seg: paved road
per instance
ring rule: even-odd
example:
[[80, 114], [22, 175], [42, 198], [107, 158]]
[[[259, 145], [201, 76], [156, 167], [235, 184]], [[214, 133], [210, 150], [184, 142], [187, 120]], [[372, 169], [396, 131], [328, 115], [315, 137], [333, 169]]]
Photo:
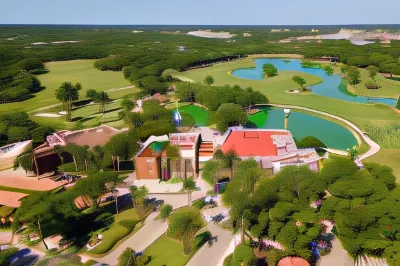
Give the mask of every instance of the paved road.
[[370, 148], [367, 152], [363, 154], [358, 157], [358, 160], [362, 161], [362, 160], [367, 158], [375, 154], [380, 151], [380, 146], [370, 138], [359, 128], [356, 125], [349, 121], [341, 117], [332, 114], [317, 110], [305, 107], [288, 105], [270, 104], [268, 104], [268, 105], [281, 108], [286, 108], [304, 110], [311, 112], [320, 114], [339, 120], [343, 122], [350, 127], [360, 135], [363, 139], [370, 147]]
[[152, 213], [147, 218], [144, 226], [140, 229], [133, 235], [122, 243], [119, 247], [107, 255], [101, 258], [95, 258], [90, 256], [86, 254], [80, 255], [83, 262], [85, 262], [90, 259], [92, 259], [102, 263], [112, 265], [116, 265], [118, 261], [118, 258], [123, 251], [129, 246], [137, 252], [142, 251], [150, 245], [162, 235], [166, 232], [167, 228], [167, 223], [160, 220], [153, 220], [159, 213]]
[[219, 261], [221, 260], [233, 239], [233, 236], [231, 232], [223, 229], [217, 226], [210, 222], [207, 226], [209, 231], [212, 233], [212, 236], [217, 236], [219, 241], [215, 242], [210, 247], [207, 242], [204, 246], [200, 248], [200, 249], [185, 266], [197, 266], [201, 265], [214, 266], [218, 265]]

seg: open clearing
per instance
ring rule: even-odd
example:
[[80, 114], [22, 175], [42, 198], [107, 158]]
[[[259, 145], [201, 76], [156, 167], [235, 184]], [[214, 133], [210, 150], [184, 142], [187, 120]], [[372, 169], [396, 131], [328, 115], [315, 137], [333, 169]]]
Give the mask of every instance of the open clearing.
[[0, 112], [5, 111], [19, 110], [26, 111], [31, 111], [41, 107], [59, 103], [55, 96], [55, 90], [60, 86], [62, 82], [69, 81], [73, 83], [80, 82], [84, 88], [80, 92], [80, 98], [85, 98], [86, 92], [89, 89], [95, 89], [99, 91], [113, 90], [109, 92], [110, 97], [117, 98], [136, 91], [136, 88], [132, 87], [122, 90], [114, 90], [120, 88], [132, 86], [128, 80], [124, 79], [122, 72], [104, 71], [97, 70], [93, 65], [96, 60], [74, 60], [70, 61], [51, 62], [44, 64], [49, 72], [38, 76], [43, 86], [47, 87], [42, 91], [36, 93], [34, 98], [21, 102], [0, 105]]
[[364, 83], [371, 79], [369, 77], [369, 72], [365, 69], [360, 69], [361, 75], [361, 82], [358, 84], [350, 87], [355, 91], [350, 91], [357, 95], [363, 96], [380, 97], [384, 97], [397, 99], [400, 94], [400, 82], [398, 81], [387, 79], [379, 75], [376, 76], [377, 84], [382, 87], [378, 89], [367, 89]]

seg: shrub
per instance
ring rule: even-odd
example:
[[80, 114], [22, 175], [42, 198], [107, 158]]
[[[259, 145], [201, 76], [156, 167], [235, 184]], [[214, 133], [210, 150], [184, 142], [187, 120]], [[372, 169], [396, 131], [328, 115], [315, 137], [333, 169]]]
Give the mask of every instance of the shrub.
[[136, 266], [137, 264], [137, 260], [135, 256], [135, 252], [131, 247], [130, 249], [129, 247], [125, 249], [118, 258], [118, 262], [117, 266]]
[[138, 222], [139, 222], [138, 220], [126, 219], [119, 221], [118, 224], [119, 225], [124, 227], [130, 230], [133, 230]]
[[106, 212], [101, 214], [93, 221], [103, 227], [107, 226], [113, 223], [114, 221], [114, 217], [112, 213]]
[[18, 250], [18, 248], [10, 248], [0, 252], [0, 266], [5, 266], [9, 265], [8, 261]]
[[252, 262], [255, 258], [253, 251], [251, 247], [245, 244], [239, 244], [235, 249], [233, 253], [231, 266], [241, 266], [244, 261], [246, 261], [247, 264], [245, 265], [253, 265]]
[[55, 131], [54, 130], [54, 129], [48, 126], [41, 126], [31, 131], [31, 136], [34, 143], [41, 143], [45, 141], [47, 136]]
[[228, 255], [224, 260], [223, 265], [224, 266], [231, 266], [232, 264], [233, 254]]
[[303, 138], [298, 144], [298, 148], [326, 148], [326, 145], [321, 141], [317, 138], [312, 136], [310, 136]]
[[24, 127], [10, 127], [8, 130], [7, 135], [8, 133], [8, 138], [9, 142], [16, 142], [26, 140], [30, 138], [30, 133], [28, 128]]
[[172, 205], [168, 204], [163, 204], [160, 208], [160, 214], [161, 218], [165, 219], [166, 218], [170, 215], [173, 209]]
[[59, 171], [70, 172], [76, 172], [75, 164], [72, 162], [70, 163], [63, 164], [59, 166], [58, 165], [58, 169]]
[[202, 197], [202, 199], [199, 199], [193, 202], [192, 205], [192, 206], [196, 208], [201, 209], [205, 206], [205, 201]]

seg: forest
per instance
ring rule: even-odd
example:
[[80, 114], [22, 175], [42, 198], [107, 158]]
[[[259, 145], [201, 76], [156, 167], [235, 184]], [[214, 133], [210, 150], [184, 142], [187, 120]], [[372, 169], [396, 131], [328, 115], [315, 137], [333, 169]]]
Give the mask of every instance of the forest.
[[[232, 39], [209, 39], [196, 37], [185, 34], [186, 29], [169, 27], [167, 31], [161, 28], [147, 28], [139, 33], [133, 33], [134, 27], [48, 27], [9, 27], [2, 26], [0, 32], [0, 103], [6, 103], [14, 101], [22, 101], [31, 97], [43, 88], [36, 76], [46, 72], [43, 62], [80, 59], [101, 59], [95, 62], [95, 67], [103, 71], [123, 71], [125, 78], [142, 89], [147, 95], [166, 91], [168, 78], [161, 75], [166, 69], [175, 69], [181, 71], [189, 68], [205, 66], [216, 62], [227, 61], [253, 54], [273, 53], [280, 54], [284, 53], [301, 54], [308, 58], [314, 58], [324, 56], [338, 56], [341, 62], [359, 67], [376, 66], [382, 72], [400, 74], [400, 42], [394, 40], [390, 45], [390, 49], [378, 43], [365, 46], [357, 46], [343, 40], [325, 40], [321, 42], [313, 41], [309, 42], [295, 41], [288, 43], [279, 43], [279, 40], [295, 36], [310, 35], [309, 31], [299, 29], [288, 32], [271, 33], [270, 29], [259, 27], [249, 28], [241, 27], [224, 29], [236, 34]], [[244, 37], [242, 33], [251, 31], [251, 37]], [[326, 33], [333, 30], [327, 28]]]

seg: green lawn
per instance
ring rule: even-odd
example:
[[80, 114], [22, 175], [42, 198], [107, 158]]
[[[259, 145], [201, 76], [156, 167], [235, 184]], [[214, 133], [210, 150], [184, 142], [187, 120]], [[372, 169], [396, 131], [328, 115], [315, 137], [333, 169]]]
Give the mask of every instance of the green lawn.
[[365, 82], [369, 80], [369, 75], [367, 69], [360, 69], [361, 75], [361, 82], [358, 84], [351, 87], [355, 90], [352, 93], [363, 96], [382, 97], [393, 98], [397, 99], [400, 94], [400, 82], [398, 81], [387, 79], [383, 77], [378, 75], [376, 78], [377, 84], [382, 87], [378, 89], [367, 89], [365, 86]]
[[367, 162], [374, 162], [389, 166], [393, 169], [393, 173], [395, 174], [397, 182], [400, 183], [400, 149], [382, 149], [376, 154], [371, 157], [366, 159]]
[[133, 231], [137, 231], [140, 225], [138, 224], [132, 228], [128, 228], [118, 223], [124, 220], [133, 220], [138, 222], [139, 219], [136, 213], [135, 209], [129, 209], [115, 215], [115, 220], [113, 224], [109, 226], [109, 228], [104, 231], [100, 232], [103, 236], [103, 241], [97, 246], [88, 252], [92, 254], [104, 254], [112, 250], [117, 243], [122, 239], [128, 235]]
[[[250, 86], [254, 89], [260, 91], [266, 95], [271, 103], [295, 105], [307, 107], [331, 113], [347, 119], [363, 129], [366, 125], [370, 124], [377, 126], [391, 125], [400, 121], [400, 114], [395, 112], [391, 107], [380, 104], [367, 104], [348, 102], [312, 94], [289, 94], [284, 91], [297, 87], [295, 83], [291, 80], [292, 75], [297, 74], [307, 79], [307, 85], [315, 84], [321, 81], [319, 77], [291, 71], [280, 71], [278, 76], [264, 80], [248, 80], [235, 77], [230, 74], [231, 71], [236, 69], [254, 67], [255, 65], [253, 59], [238, 60], [214, 65], [210, 67], [190, 70], [185, 72], [179, 72], [172, 70], [166, 70], [174, 76], [189, 79], [196, 82], [202, 82], [205, 76], [212, 75], [215, 79], [215, 85], [238, 85], [245, 88]], [[398, 164], [393, 160], [386, 160], [385, 164], [395, 169], [398, 168]], [[396, 171], [398, 178], [400, 178], [400, 172]], [[395, 81], [384, 81], [387, 82], [397, 82]], [[390, 155], [384, 156], [390, 158]], [[396, 153], [400, 151], [396, 149]]]
[[121, 110], [120, 103], [121, 102], [117, 101], [106, 104], [106, 109], [105, 114], [99, 113], [99, 104], [94, 104], [88, 105], [74, 109], [72, 113], [72, 118], [73, 122], [65, 122], [65, 116], [57, 117], [44, 117], [32, 116], [31, 119], [37, 123], [41, 125], [47, 125], [52, 127], [56, 129], [72, 129], [76, 126], [76, 122], [81, 122], [84, 127], [88, 128], [93, 127], [99, 123], [106, 124], [111, 126], [115, 126], [118, 122], [118, 128], [126, 127], [125, 126], [124, 122], [118, 118], [118, 114]]
[[378, 126], [390, 124], [400, 120], [400, 114], [395, 113], [391, 108], [385, 105], [377, 104], [372, 105], [368, 104], [354, 103], [325, 97], [313, 94], [290, 94], [285, 92], [286, 90], [296, 88], [296, 84], [291, 79], [292, 75], [297, 74], [306, 78], [308, 85], [314, 84], [321, 81], [319, 77], [293, 71], [282, 71], [275, 77], [264, 80], [251, 80], [241, 79], [230, 75], [230, 71], [240, 68], [246, 68], [254, 66], [254, 61], [251, 59], [244, 59], [216, 65], [210, 67], [191, 70], [185, 72], [167, 71], [178, 77], [185, 77], [197, 82], [201, 82], [206, 75], [212, 75], [215, 79], [215, 85], [223, 85], [227, 84], [232, 85], [238, 84], [240, 86], [245, 88], [249, 86], [264, 93], [272, 103], [289, 104], [303, 106], [328, 112], [348, 119], [361, 127], [366, 124], [371, 123]]
[[[0, 105], [0, 112], [5, 111], [18, 110], [29, 111], [37, 109], [41, 107], [57, 104], [58, 102], [54, 95], [57, 88], [65, 81], [69, 81], [74, 83], [79, 82], [82, 84], [83, 88], [79, 95], [84, 99], [87, 89], [94, 89], [102, 91], [130, 86], [133, 86], [123, 76], [122, 72], [106, 71], [97, 70], [93, 65], [96, 60], [73, 60], [71, 61], [63, 61], [51, 62], [44, 64], [49, 72], [38, 76], [43, 86], [46, 86], [46, 89], [40, 92], [35, 94], [35, 97], [26, 101], [16, 103]], [[129, 88], [129, 89], [109, 91], [109, 93], [111, 98], [117, 98], [135, 92], [137, 88]]]
[[200, 126], [204, 126], [208, 124], [208, 118], [209, 120], [208, 111], [198, 106], [194, 105], [185, 105], [187, 106], [179, 107], [179, 110], [181, 114], [186, 113], [190, 115], [194, 119], [195, 123], [195, 125]]

